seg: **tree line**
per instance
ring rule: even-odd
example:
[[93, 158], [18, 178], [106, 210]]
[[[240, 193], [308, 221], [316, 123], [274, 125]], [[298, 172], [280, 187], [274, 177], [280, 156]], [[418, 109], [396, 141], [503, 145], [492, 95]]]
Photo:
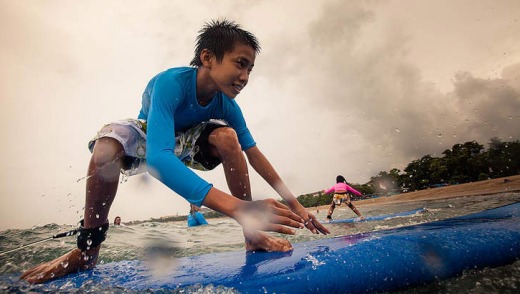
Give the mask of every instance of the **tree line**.
[[[469, 141], [462, 144], [456, 144], [442, 152], [440, 156], [426, 155], [409, 163], [403, 171], [393, 167], [390, 171], [381, 171], [368, 182], [364, 184], [349, 184], [354, 188], [362, 193], [364, 198], [420, 190], [435, 187], [472, 182], [515, 175], [520, 174], [520, 140], [504, 142], [497, 138], [492, 138], [488, 144], [488, 150], [476, 141]], [[325, 194], [321, 192], [316, 192], [296, 197], [304, 207], [308, 207], [331, 204], [333, 194]]]

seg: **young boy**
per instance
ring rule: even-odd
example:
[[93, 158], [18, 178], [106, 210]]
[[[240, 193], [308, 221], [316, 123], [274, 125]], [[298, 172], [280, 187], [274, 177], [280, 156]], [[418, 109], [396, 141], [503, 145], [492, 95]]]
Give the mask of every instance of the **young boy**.
[[[105, 125], [89, 145], [92, 155], [88, 171], [84, 219], [77, 242], [78, 248], [54, 260], [35, 267], [25, 272], [21, 278], [33, 283], [39, 283], [80, 270], [90, 269], [95, 266], [101, 244], [105, 239], [108, 226], [107, 217], [118, 187], [119, 171], [130, 176], [146, 170], [171, 189], [196, 206], [203, 205], [232, 217], [242, 226], [247, 250], [289, 251], [293, 248], [287, 240], [271, 236], [260, 231], [269, 231], [295, 235], [295, 228], [306, 227], [315, 234], [330, 232], [298, 202], [258, 147], [247, 127], [239, 107], [234, 99], [247, 84], [255, 59], [260, 47], [255, 36], [229, 21], [223, 20], [207, 23], [198, 36], [192, 67], [173, 68], [156, 75], [148, 84], [142, 96], [142, 107], [137, 120], [130, 119]], [[252, 201], [252, 197], [247, 164], [244, 153], [252, 167], [266, 180], [287, 203], [288, 207], [272, 199]], [[216, 188], [195, 174], [189, 167], [201, 170], [213, 169], [222, 162], [228, 186], [232, 196]]]

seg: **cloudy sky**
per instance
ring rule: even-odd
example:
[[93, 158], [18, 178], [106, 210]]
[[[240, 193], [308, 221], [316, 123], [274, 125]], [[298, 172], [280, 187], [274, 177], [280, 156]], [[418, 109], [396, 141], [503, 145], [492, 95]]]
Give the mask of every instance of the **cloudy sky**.
[[[343, 174], [349, 182], [364, 183], [381, 170], [402, 169], [412, 160], [427, 154], [437, 155], [454, 144], [474, 140], [486, 145], [492, 136], [507, 141], [520, 139], [520, 2], [499, 0], [435, 1], [232, 1], [138, 1], [0, 0], [0, 118], [1, 122], [0, 183], [0, 229], [25, 228], [49, 223], [72, 224], [81, 218], [84, 201], [85, 175], [90, 154], [86, 146], [88, 141], [105, 122], [137, 116], [140, 107], [140, 96], [149, 79], [166, 68], [187, 65], [192, 57], [195, 36], [205, 21], [223, 17], [236, 21], [259, 38], [262, 48], [248, 86], [237, 98], [259, 147], [271, 161], [296, 196], [330, 187], [338, 174]], [[123, 221], [187, 213], [189, 208], [186, 201], [149, 176], [136, 176], [122, 181], [109, 218], [121, 215]], [[251, 171], [254, 198], [279, 197]], [[200, 174], [221, 189], [227, 190], [222, 169]]]

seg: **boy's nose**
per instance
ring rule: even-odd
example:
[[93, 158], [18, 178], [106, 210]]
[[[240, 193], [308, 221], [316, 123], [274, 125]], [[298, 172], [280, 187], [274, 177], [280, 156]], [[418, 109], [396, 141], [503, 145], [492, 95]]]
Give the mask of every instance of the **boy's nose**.
[[247, 83], [249, 78], [249, 73], [246, 69], [246, 71], [242, 71], [239, 77], [240, 81], [244, 83], [244, 87]]

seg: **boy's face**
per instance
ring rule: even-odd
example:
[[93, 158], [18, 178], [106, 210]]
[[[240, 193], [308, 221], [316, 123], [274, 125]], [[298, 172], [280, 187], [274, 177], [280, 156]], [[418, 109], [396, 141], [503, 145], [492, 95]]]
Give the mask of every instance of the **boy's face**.
[[224, 54], [222, 61], [218, 62], [215, 58], [211, 68], [210, 74], [217, 88], [217, 90], [223, 93], [230, 98], [235, 98], [248, 83], [249, 76], [253, 67], [256, 56], [254, 49], [250, 46], [238, 43], [232, 51]]

